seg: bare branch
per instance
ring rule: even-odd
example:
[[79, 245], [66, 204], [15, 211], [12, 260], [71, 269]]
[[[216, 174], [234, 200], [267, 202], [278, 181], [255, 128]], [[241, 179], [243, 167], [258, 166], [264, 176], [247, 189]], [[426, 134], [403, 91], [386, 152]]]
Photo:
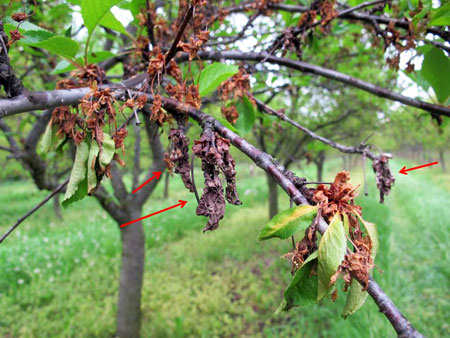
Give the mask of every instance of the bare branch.
[[255, 98], [255, 100], [258, 106], [262, 111], [272, 116], [276, 116], [282, 120], [287, 122], [303, 132], [312, 138], [318, 140], [323, 143], [328, 145], [344, 153], [353, 153], [362, 154], [368, 157], [373, 160], [378, 157], [375, 154], [368, 150], [368, 146], [364, 142], [357, 146], [350, 147], [335, 142], [319, 135], [296, 122], [291, 119], [284, 114], [280, 111], [276, 111], [261, 101]]
[[61, 184], [55, 189], [45, 198], [40, 202], [33, 208], [23, 216], [17, 220], [15, 224], [10, 228], [7, 231], [0, 239], [0, 244], [19, 226], [22, 222], [45, 204], [52, 198], [57, 194], [68, 184], [69, 180], [68, 178], [66, 181]]

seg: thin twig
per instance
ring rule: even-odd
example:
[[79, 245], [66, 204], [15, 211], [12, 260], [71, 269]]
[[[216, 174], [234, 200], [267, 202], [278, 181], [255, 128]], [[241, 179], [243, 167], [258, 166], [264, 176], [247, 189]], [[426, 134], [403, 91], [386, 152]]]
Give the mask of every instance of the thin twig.
[[67, 185], [69, 181], [69, 177], [66, 181], [61, 184], [46, 197], [40, 202], [32, 209], [23, 216], [17, 220], [17, 221], [0, 239], [0, 244], [19, 226], [22, 222], [45, 204]]
[[175, 38], [168, 52], [166, 53], [165, 58], [165, 65], [167, 66], [172, 58], [174, 57], [177, 50], [177, 46], [191, 17], [192, 17], [194, 9], [194, 6], [191, 5], [187, 10], [185, 14], [184, 18]]
[[194, 167], [195, 163], [194, 162], [195, 158], [195, 154], [193, 153], [192, 152], [191, 161], [191, 166], [190, 171], [192, 184], [193, 190], [194, 193], [198, 204], [200, 203], [200, 199], [198, 194], [195, 182], [194, 171]]
[[156, 46], [156, 42], [154, 34], [154, 27], [151, 15], [150, 8], [149, 0], [146, 0], [147, 21], [147, 31], [149, 39], [152, 44], [152, 48], [154, 48]]

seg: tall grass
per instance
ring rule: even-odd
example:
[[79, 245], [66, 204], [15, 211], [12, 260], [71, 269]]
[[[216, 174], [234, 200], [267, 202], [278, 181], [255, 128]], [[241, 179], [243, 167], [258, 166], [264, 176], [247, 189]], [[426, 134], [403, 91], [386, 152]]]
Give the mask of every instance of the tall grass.
[[[219, 230], [202, 235], [201, 230], [207, 221], [195, 215], [196, 201], [183, 188], [178, 179], [171, 180], [171, 197], [166, 200], [162, 199], [162, 186], [158, 188], [143, 210], [149, 213], [177, 203], [178, 198], [189, 201], [184, 209], [175, 209], [145, 221], [147, 252], [142, 304], [143, 312], [142, 337], [204, 337], [225, 336], [284, 337], [383, 337], [394, 336], [394, 331], [370, 298], [359, 312], [344, 321], [340, 316], [346, 296], [341, 291], [336, 303], [327, 301], [313, 307], [293, 310], [277, 317], [271, 316], [281, 300], [283, 291], [290, 279], [289, 265], [279, 257], [290, 249], [290, 242], [277, 240], [258, 242], [257, 235], [267, 218], [265, 177], [261, 174], [249, 178], [248, 170], [239, 170], [238, 188], [244, 206], [228, 208]], [[105, 337], [113, 336], [120, 261], [120, 241], [117, 226], [92, 199], [86, 199], [65, 211], [63, 222], [54, 220], [51, 205], [46, 206], [20, 226], [19, 230], [0, 246], [0, 336], [27, 337]], [[378, 224], [381, 248], [376, 262], [384, 274], [374, 271], [374, 277], [415, 326], [429, 337], [442, 337], [450, 334], [446, 319], [449, 308], [448, 289], [449, 283], [448, 246], [450, 210], [442, 202], [450, 199], [450, 192], [435, 182], [428, 172], [398, 178], [392, 194], [387, 198], [386, 205], [380, 205], [371, 174], [369, 178], [370, 193], [368, 197], [361, 196], [358, 201], [363, 207], [363, 217]], [[3, 183], [0, 187], [0, 230], [4, 230], [44, 196], [29, 183]], [[326, 179], [331, 180], [340, 163], [329, 162]], [[280, 194], [281, 208], [288, 208], [288, 199]], [[309, 178], [314, 178], [314, 168], [308, 167], [304, 170]], [[361, 175], [357, 172], [354, 182], [360, 181]]]

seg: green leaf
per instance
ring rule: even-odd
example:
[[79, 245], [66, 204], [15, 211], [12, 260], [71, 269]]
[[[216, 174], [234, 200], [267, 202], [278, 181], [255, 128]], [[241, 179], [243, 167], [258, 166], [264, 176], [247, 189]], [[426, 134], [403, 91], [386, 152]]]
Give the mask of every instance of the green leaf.
[[336, 214], [330, 223], [320, 242], [318, 252], [318, 290], [317, 301], [323, 298], [328, 293], [331, 288], [330, 284], [331, 278], [335, 273], [344, 258], [347, 246], [343, 223], [342, 222], [339, 214]]
[[124, 27], [120, 21], [116, 19], [116, 17], [109, 10], [103, 17], [100, 22], [99, 24], [104, 27], [109, 28], [118, 32], [126, 35], [127, 33], [126, 29]]
[[103, 139], [102, 148], [100, 152], [99, 159], [99, 163], [102, 170], [105, 170], [106, 166], [110, 163], [113, 157], [115, 150], [115, 144], [113, 140], [110, 135], [105, 133], [103, 136]]
[[83, 198], [87, 195], [87, 176], [86, 178], [87, 167], [86, 167], [89, 154], [89, 145], [88, 141], [84, 140], [77, 146], [77, 149], [75, 159], [70, 178], [63, 201], [62, 202], [62, 206], [65, 208], [70, 204]]
[[[111, 52], [107, 51], [100, 51], [98, 52], [93, 52], [89, 54], [88, 55], [88, 63], [91, 64], [96, 64], [102, 61], [106, 60], [115, 56], [115, 54]], [[59, 74], [69, 72], [74, 69], [75, 69], [75, 66], [65, 60], [61, 60], [55, 67], [53, 71], [49, 74]], [[79, 64], [83, 64], [85, 60], [81, 57], [80, 57], [75, 60], [75, 62]]]
[[109, 13], [111, 8], [122, 0], [82, 0], [81, 5], [81, 12], [84, 22], [86, 28], [88, 29], [89, 35], [91, 35], [95, 28], [101, 21], [103, 17]]
[[426, 54], [425, 53], [424, 60], [422, 66], [421, 73], [423, 77], [432, 87], [435, 93], [437, 98], [440, 103], [445, 103], [450, 94], [450, 62], [449, 58], [445, 55], [443, 51], [436, 47], [432, 46]]
[[275, 237], [282, 239], [288, 238], [292, 235], [301, 230], [305, 230], [310, 225], [317, 214], [318, 206], [300, 205], [286, 210], [275, 215], [261, 231], [258, 238], [260, 240], [266, 240]]
[[130, 10], [134, 18], [135, 16], [136, 18], [137, 13], [138, 15], [142, 9], [146, 8], [146, 0], [132, 0], [130, 4]]
[[43, 136], [41, 140], [40, 149], [40, 153], [42, 154], [47, 153], [50, 149], [52, 144], [53, 132], [53, 127], [51, 119], [47, 125], [47, 126]]
[[237, 129], [225, 119], [220, 117], [216, 117], [216, 121], [217, 119], [221, 124], [235, 133], [239, 135], [240, 135], [240, 133], [238, 129]]
[[32, 44], [41, 42], [47, 40], [52, 37], [54, 36], [54, 34], [50, 32], [43, 30], [28, 30], [30, 31], [25, 31], [23, 34], [24, 38], [20, 40], [21, 43], [28, 44]]
[[237, 103], [236, 108], [239, 114], [239, 117], [235, 125], [235, 126], [240, 132], [244, 134], [252, 130], [255, 120], [255, 111], [253, 106], [247, 96], [245, 96]]
[[89, 156], [87, 164], [87, 178], [88, 182], [87, 193], [90, 194], [96, 188], [98, 183], [97, 181], [97, 177], [95, 169], [95, 163], [97, 162], [99, 151], [99, 147], [97, 143], [94, 139], [91, 143], [90, 147]]
[[318, 252], [316, 251], [309, 256], [295, 274], [288, 286], [284, 292], [284, 300], [280, 305], [275, 315], [281, 311], [287, 311], [294, 307], [311, 305], [316, 303], [318, 287], [317, 274], [311, 275], [311, 270], [317, 263]]
[[209, 65], [202, 70], [199, 80], [199, 92], [200, 96], [204, 96], [212, 92], [218, 88], [221, 83], [238, 72], [238, 66], [234, 65], [229, 65], [221, 63], [216, 62]]
[[[349, 292], [347, 296], [346, 304], [343, 311], [342, 316], [345, 318], [350, 315], [354, 313], [363, 306], [368, 296], [367, 291], [363, 291], [363, 287], [358, 281], [354, 279], [351, 284]], [[362, 223], [363, 223], [367, 232], [371, 240], [372, 244], [371, 257], [374, 262], [378, 249], [379, 245], [377, 232], [375, 224], [368, 222], [364, 221], [361, 216], [357, 215]]]
[[450, 24], [450, 3], [448, 3], [437, 11], [432, 17], [428, 25], [429, 26], [449, 26]]
[[79, 44], [75, 41], [69, 38], [62, 36], [53, 36], [48, 39], [35, 43], [30, 43], [29, 45], [42, 48], [47, 50], [51, 52], [70, 59], [74, 58], [77, 53], [79, 49]]

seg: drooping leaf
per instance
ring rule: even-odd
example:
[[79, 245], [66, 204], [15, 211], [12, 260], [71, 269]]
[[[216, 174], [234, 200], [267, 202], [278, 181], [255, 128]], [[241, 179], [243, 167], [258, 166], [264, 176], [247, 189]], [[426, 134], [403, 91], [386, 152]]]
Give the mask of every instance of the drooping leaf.
[[236, 108], [239, 113], [239, 117], [235, 125], [235, 126], [241, 133], [245, 133], [251, 131], [253, 127], [255, 120], [255, 111], [253, 106], [247, 96], [245, 96], [236, 104]]
[[288, 286], [284, 292], [284, 300], [280, 305], [275, 314], [279, 313], [281, 311], [287, 311], [294, 307], [311, 305], [316, 303], [318, 287], [318, 282], [316, 274], [311, 275], [311, 270], [317, 263], [318, 252], [316, 251], [309, 256], [295, 274]]
[[62, 206], [65, 208], [70, 204], [83, 198], [87, 195], [87, 162], [89, 155], [89, 145], [88, 141], [84, 140], [77, 146], [77, 149], [75, 159], [70, 178], [63, 201], [62, 202]]
[[99, 157], [99, 162], [101, 169], [105, 170], [106, 166], [110, 163], [114, 155], [115, 149], [115, 144], [113, 140], [109, 134], [106, 133], [102, 136], [104, 136], [102, 147]]
[[89, 156], [87, 163], [87, 173], [88, 185], [88, 189], [87, 193], [90, 194], [96, 187], [98, 182], [97, 181], [97, 177], [95, 169], [95, 163], [97, 162], [99, 150], [98, 144], [95, 140], [91, 142]]
[[423, 77], [432, 87], [435, 93], [437, 98], [440, 103], [444, 104], [450, 95], [450, 62], [449, 58], [445, 55], [443, 51], [437, 47], [431, 46], [426, 54], [425, 53], [424, 60], [422, 66], [421, 73]]
[[82, 0], [81, 5], [81, 12], [85, 25], [88, 30], [90, 35], [91, 35], [95, 28], [101, 21], [103, 17], [109, 13], [111, 8], [122, 0]]
[[35, 43], [29, 43], [29, 45], [42, 48], [48, 50], [49, 52], [57, 54], [61, 56], [66, 57], [71, 59], [75, 57], [79, 49], [79, 45], [78, 42], [64, 36], [53, 36], [48, 39]]
[[347, 246], [343, 223], [342, 222], [339, 214], [336, 214], [330, 223], [320, 242], [318, 252], [318, 289], [317, 302], [329, 293], [328, 292], [332, 289], [330, 285], [331, 278], [335, 273], [344, 258]]
[[317, 214], [318, 206], [300, 205], [286, 210], [275, 215], [261, 231], [258, 238], [260, 240], [266, 240], [275, 237], [282, 239], [288, 238], [292, 235], [299, 231], [304, 230], [310, 225]]
[[47, 153], [49, 151], [52, 144], [53, 132], [53, 127], [51, 119], [47, 125], [47, 126], [43, 136], [41, 140], [40, 146], [40, 150], [41, 154]]
[[202, 70], [199, 80], [199, 92], [200, 96], [206, 95], [212, 92], [218, 88], [221, 83], [237, 73], [238, 73], [238, 66], [234, 65], [229, 65], [222, 63], [216, 62], [209, 65]]

